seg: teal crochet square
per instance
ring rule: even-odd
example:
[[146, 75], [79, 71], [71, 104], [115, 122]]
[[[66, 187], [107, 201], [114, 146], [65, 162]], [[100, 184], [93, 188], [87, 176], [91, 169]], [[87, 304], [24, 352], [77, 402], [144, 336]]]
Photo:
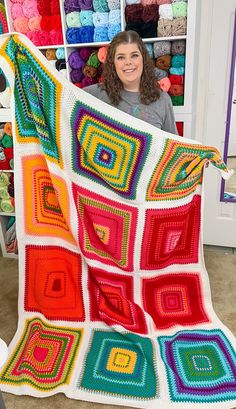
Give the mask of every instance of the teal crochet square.
[[109, 331], [95, 330], [92, 336], [88, 350], [87, 356], [84, 362], [85, 367], [80, 381], [78, 387], [97, 393], [102, 393], [137, 399], [155, 399], [159, 394], [159, 389], [157, 377], [154, 369], [156, 365], [153, 353], [153, 349], [151, 341], [146, 338], [140, 337], [134, 334], [113, 332]]

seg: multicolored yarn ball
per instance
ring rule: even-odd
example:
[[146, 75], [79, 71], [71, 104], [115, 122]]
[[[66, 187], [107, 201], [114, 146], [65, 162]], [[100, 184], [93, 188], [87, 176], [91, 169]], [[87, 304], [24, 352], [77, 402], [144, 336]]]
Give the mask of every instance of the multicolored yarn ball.
[[173, 16], [174, 18], [181, 17], [186, 17], [187, 15], [187, 10], [188, 6], [186, 2], [184, 1], [178, 1], [180, 2], [175, 2], [172, 4]]
[[59, 59], [65, 59], [65, 49], [61, 47], [62, 48], [57, 48], [56, 51], [56, 58]]
[[93, 15], [95, 13], [91, 10], [81, 10], [80, 15], [80, 19], [82, 27], [83, 26], [92, 26], [93, 24]]
[[38, 7], [38, 3], [37, 0], [24, 0], [23, 4], [22, 5], [23, 12], [25, 17], [30, 18], [35, 17], [39, 15]]
[[172, 84], [169, 90], [169, 94], [172, 96], [182, 96], [184, 93], [184, 85], [174, 84]]
[[107, 0], [93, 0], [93, 8], [95, 12], [108, 12], [109, 10]]
[[171, 49], [171, 53], [172, 55], [179, 54], [185, 54], [186, 46], [186, 41], [184, 40], [176, 40], [172, 41]]
[[160, 56], [156, 59], [155, 63], [156, 67], [160, 68], [162, 70], [168, 71], [171, 65], [171, 56], [169, 55], [162, 55], [164, 56]]
[[37, 16], [35, 17], [29, 18], [28, 22], [28, 26], [31, 31], [37, 31], [41, 30], [41, 21], [42, 17], [41, 16]]
[[157, 80], [161, 80], [163, 78], [167, 77], [168, 75], [167, 71], [159, 69], [160, 68], [156, 67], [154, 69], [154, 75]]
[[108, 32], [108, 25], [99, 25], [94, 27], [94, 32], [93, 41], [96, 42], [105, 42], [109, 41]]
[[81, 57], [78, 50], [75, 50], [70, 54], [68, 58], [68, 62], [71, 68], [74, 69], [82, 68], [85, 64], [85, 62]]
[[176, 67], [170, 67], [169, 72], [171, 73], [169, 74], [180, 75], [184, 75], [185, 70], [184, 67], [174, 68]]
[[11, 3], [11, 7], [10, 12], [11, 10], [11, 16], [13, 20], [17, 18], [24, 17], [25, 17], [24, 14], [22, 4], [18, 3], [13, 3], [12, 5]]
[[78, 3], [81, 10], [93, 10], [93, 4], [92, 0], [78, 0]]
[[28, 18], [24, 17], [19, 17], [21, 18], [16, 18], [13, 22], [13, 26], [15, 30], [21, 33], [26, 34], [29, 30], [28, 22]]
[[109, 13], [107, 12], [102, 12], [104, 13], [98, 12], [94, 12], [93, 15], [93, 23], [95, 27], [100, 26], [104, 26], [108, 25], [109, 21]]
[[80, 83], [84, 77], [82, 70], [82, 68], [77, 68], [79, 69], [72, 69], [70, 73], [70, 77], [72, 82], [75, 83]]
[[177, 54], [173, 56], [172, 59], [171, 65], [175, 68], [184, 67], [185, 65], [185, 55], [181, 54]]
[[109, 13], [109, 24], [117, 25], [121, 25], [121, 14], [119, 9], [114, 9], [116, 10], [111, 10]]
[[113, 10], [120, 9], [120, 0], [107, 0], [109, 10]]
[[56, 60], [56, 50], [54, 49], [47, 49], [45, 55], [48, 61], [49, 60]]
[[154, 57], [157, 58], [160, 56], [165, 55], [170, 55], [171, 53], [171, 41], [164, 40], [162, 41], [154, 42], [153, 45]]
[[78, 29], [78, 43], [88, 43], [93, 42], [94, 28], [93, 26], [83, 26], [79, 28]]
[[155, 4], [150, 4], [152, 5], [147, 5], [143, 7], [142, 14], [141, 16], [143, 21], [146, 23], [149, 22], [157, 22], [159, 18], [159, 13], [158, 6]]
[[99, 61], [101, 62], [99, 63], [104, 63], [106, 60], [108, 49], [108, 47], [104, 46], [102, 47], [100, 47], [97, 52], [97, 56]]
[[117, 34], [121, 31], [121, 24], [109, 24], [108, 27], [108, 38], [110, 42], [115, 36]]
[[76, 11], [75, 11], [68, 13], [66, 16], [66, 23], [68, 27], [80, 27], [81, 25], [80, 16], [80, 12]]
[[81, 9], [79, 5], [78, 0], [65, 0], [64, 2], [64, 6], [65, 14], [67, 14], [74, 11], [78, 11], [78, 13]]
[[159, 5], [159, 15], [161, 19], [166, 19], [173, 20], [173, 13], [172, 4], [161, 4], [163, 5]]

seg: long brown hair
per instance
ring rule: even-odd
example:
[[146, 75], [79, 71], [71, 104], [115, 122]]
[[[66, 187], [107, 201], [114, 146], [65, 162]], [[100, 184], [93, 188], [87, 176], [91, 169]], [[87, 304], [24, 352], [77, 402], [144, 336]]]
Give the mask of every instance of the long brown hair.
[[118, 105], [121, 99], [121, 92], [123, 88], [123, 85], [118, 76], [115, 69], [114, 60], [117, 47], [122, 44], [128, 44], [132, 43], [137, 44], [143, 58], [143, 71], [140, 82], [140, 98], [141, 102], [147, 105], [157, 100], [160, 95], [160, 89], [158, 84], [154, 75], [154, 65], [140, 36], [135, 31], [129, 30], [131, 31], [122, 31], [115, 36], [109, 45], [106, 60], [104, 64], [103, 71], [104, 82], [101, 85], [106, 91], [113, 105]]

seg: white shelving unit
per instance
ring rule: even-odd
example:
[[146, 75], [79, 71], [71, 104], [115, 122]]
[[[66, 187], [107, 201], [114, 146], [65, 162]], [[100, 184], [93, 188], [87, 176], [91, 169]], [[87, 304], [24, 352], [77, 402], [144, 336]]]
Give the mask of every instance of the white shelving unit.
[[[187, 35], [183, 35], [176, 37], [165, 37], [145, 38], [144, 43], [152, 43], [164, 40], [172, 41], [182, 39], [186, 40], [185, 63], [184, 106], [174, 106], [175, 117], [177, 122], [183, 123], [183, 136], [190, 138], [192, 137], [193, 122], [194, 78], [195, 44], [196, 21], [197, 9], [197, 0], [188, 0], [187, 31]], [[109, 42], [93, 43], [84, 43], [68, 44], [66, 40], [66, 22], [64, 10], [64, 0], [60, 0], [60, 6], [63, 35], [63, 43], [64, 44], [38, 47], [42, 50], [50, 48], [64, 48], [65, 54], [65, 59], [67, 63], [67, 77], [70, 78], [70, 70], [68, 62], [68, 58], [71, 52], [77, 48], [86, 47], [100, 47], [109, 44]], [[9, 215], [7, 214], [0, 213], [0, 242], [3, 256], [8, 257], [16, 257], [13, 253], [6, 253], [6, 249], [4, 237], [5, 235], [7, 222]], [[6, 122], [11, 121], [11, 114], [9, 109], [0, 109], [0, 122]], [[121, 0], [120, 10], [121, 12], [121, 29], [125, 30], [125, 0]], [[7, 20], [11, 32], [15, 31], [10, 17], [9, 0], [5, 0]]]
[[[6, 244], [5, 240], [6, 232], [8, 221], [11, 216], [15, 216], [15, 213], [8, 213], [0, 211], [0, 241], [1, 249], [3, 257], [16, 258], [18, 256], [14, 253], [7, 252]], [[10, 109], [6, 108], [1, 108], [0, 111], [0, 123], [11, 122], [11, 113]], [[0, 170], [0, 172], [12, 173], [15, 171], [11, 170]]]

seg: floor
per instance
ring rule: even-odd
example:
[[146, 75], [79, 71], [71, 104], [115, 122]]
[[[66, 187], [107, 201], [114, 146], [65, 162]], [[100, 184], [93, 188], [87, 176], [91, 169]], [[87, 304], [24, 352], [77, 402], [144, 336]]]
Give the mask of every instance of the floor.
[[[236, 335], [236, 314], [235, 291], [232, 290], [236, 288], [236, 249], [220, 247], [204, 246], [206, 268], [209, 274], [212, 293], [212, 299], [214, 308], [219, 317], [230, 330]], [[1, 297], [0, 320], [0, 336], [5, 342], [9, 343], [15, 332], [17, 323], [17, 293], [18, 289], [17, 276], [17, 261], [13, 259], [9, 259], [0, 257], [0, 291]], [[27, 408], [36, 409], [50, 409], [54, 407], [58, 409], [118, 409], [119, 406], [109, 405], [105, 405], [87, 402], [68, 399], [63, 394], [58, 394], [52, 397], [40, 399], [35, 398], [26, 396], [17, 396], [7, 393], [3, 393], [6, 409], [23, 409]], [[121, 409], [127, 408], [120, 406]]]

